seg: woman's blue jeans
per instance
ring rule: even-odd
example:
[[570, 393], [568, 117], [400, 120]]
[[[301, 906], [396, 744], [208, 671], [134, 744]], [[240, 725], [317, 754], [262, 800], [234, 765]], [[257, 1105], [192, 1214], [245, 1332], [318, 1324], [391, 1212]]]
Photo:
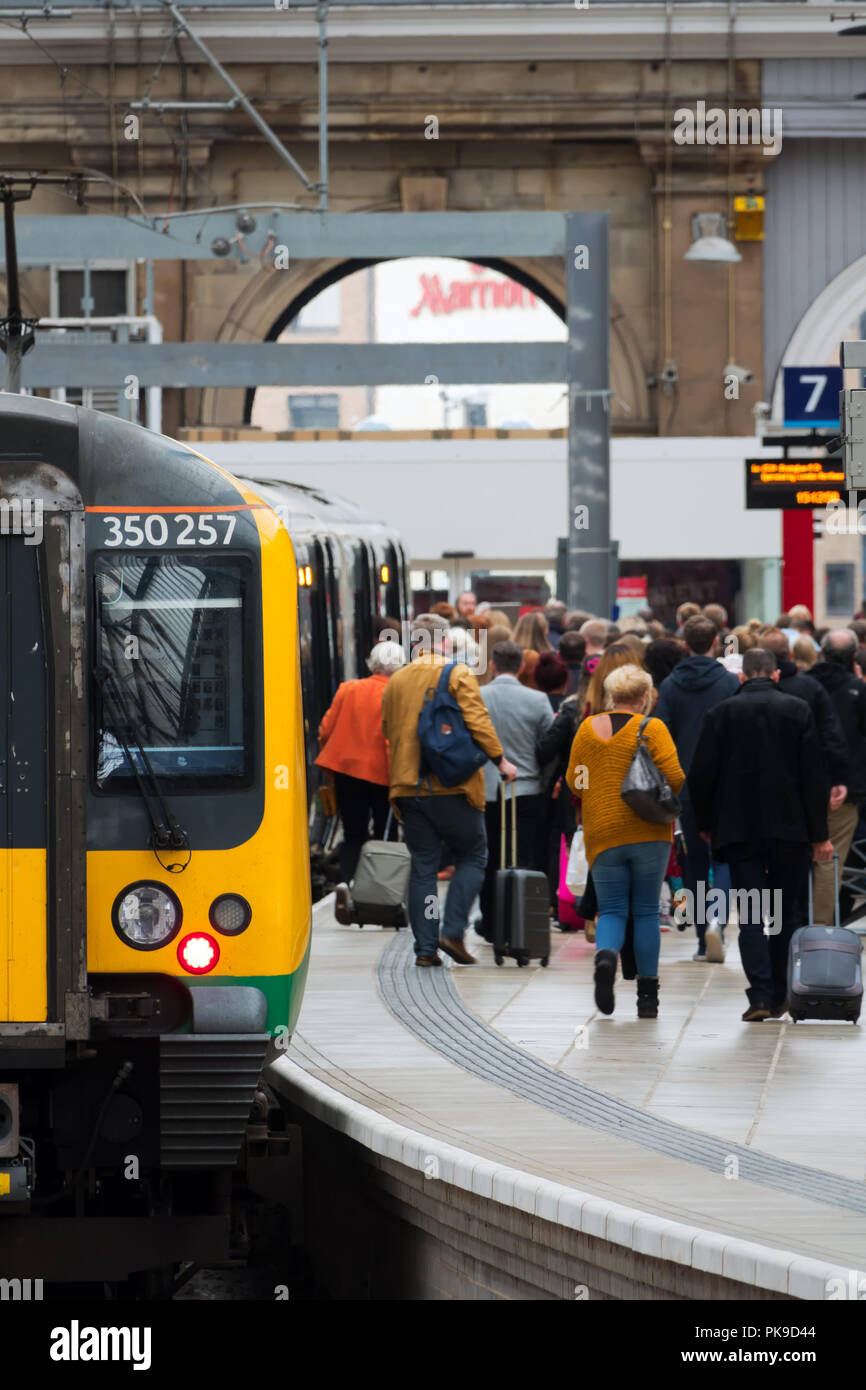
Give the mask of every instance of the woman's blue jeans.
[[609, 949], [619, 953], [624, 942], [627, 918], [630, 911], [634, 919], [634, 948], [638, 976], [657, 977], [660, 943], [659, 904], [661, 888], [670, 853], [669, 842], [651, 841], [620, 846], [603, 851], [594, 860], [591, 867], [599, 908], [596, 932], [596, 949]]

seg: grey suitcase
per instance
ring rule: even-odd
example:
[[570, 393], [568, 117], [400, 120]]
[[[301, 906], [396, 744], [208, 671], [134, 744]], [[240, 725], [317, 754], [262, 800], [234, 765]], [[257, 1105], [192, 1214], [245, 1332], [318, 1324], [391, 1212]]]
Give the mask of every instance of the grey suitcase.
[[856, 1024], [860, 1016], [863, 992], [860, 937], [839, 925], [839, 873], [838, 856], [834, 856], [836, 883], [835, 926], [813, 925], [812, 873], [809, 877], [809, 924], [793, 933], [789, 947], [787, 1009], [795, 1023], [810, 1018], [821, 1020], [846, 1020]]
[[[368, 840], [362, 847], [352, 885], [354, 916], [359, 925], [380, 925], [400, 929], [408, 924], [408, 889], [411, 865], [411, 856], [408, 847], [401, 842], [386, 840]], [[387, 837], [393, 814], [389, 813], [385, 831]]]
[[516, 788], [511, 783], [511, 867], [506, 869], [506, 800], [505, 783], [500, 783], [501, 807], [501, 846], [500, 869], [495, 876], [494, 889], [493, 949], [496, 966], [501, 966], [506, 957], [516, 959], [518, 966], [526, 966], [531, 959], [539, 959], [545, 968], [549, 963], [550, 943], [549, 888], [547, 874], [516, 867]]

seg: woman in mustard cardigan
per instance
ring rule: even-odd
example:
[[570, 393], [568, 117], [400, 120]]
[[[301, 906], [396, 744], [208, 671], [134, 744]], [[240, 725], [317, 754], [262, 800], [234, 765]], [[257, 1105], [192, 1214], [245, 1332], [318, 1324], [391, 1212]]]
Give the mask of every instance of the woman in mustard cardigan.
[[[587, 717], [579, 727], [572, 745], [566, 781], [580, 799], [586, 854], [600, 908], [596, 930], [595, 999], [601, 1013], [613, 1014], [617, 958], [623, 944], [630, 905], [635, 925], [638, 1018], [658, 1017], [659, 896], [672, 842], [672, 826], [645, 821], [623, 801], [620, 790], [635, 752], [641, 719], [652, 706], [653, 681], [648, 672], [628, 663], [611, 671], [603, 683], [607, 712]], [[645, 731], [652, 757], [674, 791], [678, 793], [685, 779], [672, 738], [662, 720], [650, 718]]]

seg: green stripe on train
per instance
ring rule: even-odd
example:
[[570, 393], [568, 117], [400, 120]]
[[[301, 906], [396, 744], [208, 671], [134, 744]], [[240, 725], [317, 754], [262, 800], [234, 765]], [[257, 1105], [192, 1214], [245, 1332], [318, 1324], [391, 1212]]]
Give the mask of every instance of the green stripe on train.
[[289, 975], [278, 976], [222, 977], [210, 979], [198, 978], [191, 982], [196, 986], [251, 986], [260, 990], [267, 998], [267, 1012], [266, 1029], [273, 1035], [278, 1028], [284, 1029], [288, 1027], [289, 1034], [293, 1033], [302, 1002], [310, 956], [311, 937], [304, 956], [296, 971]]

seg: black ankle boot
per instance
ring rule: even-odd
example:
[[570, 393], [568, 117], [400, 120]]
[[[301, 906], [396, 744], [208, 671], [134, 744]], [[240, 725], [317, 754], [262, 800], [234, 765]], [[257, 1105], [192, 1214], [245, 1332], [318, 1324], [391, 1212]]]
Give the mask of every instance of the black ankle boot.
[[658, 1015], [658, 1005], [659, 981], [657, 977], [637, 977], [637, 1014], [639, 1018], [655, 1019]]
[[595, 959], [595, 972], [594, 977], [596, 1006], [602, 1014], [611, 1015], [614, 1011], [614, 982], [616, 974], [618, 958], [617, 953], [609, 949], [596, 950]]

